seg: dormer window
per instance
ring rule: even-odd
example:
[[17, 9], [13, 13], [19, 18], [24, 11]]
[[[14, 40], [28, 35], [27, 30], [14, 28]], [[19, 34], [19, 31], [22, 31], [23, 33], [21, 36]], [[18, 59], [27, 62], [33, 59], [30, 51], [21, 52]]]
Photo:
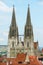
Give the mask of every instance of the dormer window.
[[22, 61], [17, 62], [20, 64], [22, 64]]

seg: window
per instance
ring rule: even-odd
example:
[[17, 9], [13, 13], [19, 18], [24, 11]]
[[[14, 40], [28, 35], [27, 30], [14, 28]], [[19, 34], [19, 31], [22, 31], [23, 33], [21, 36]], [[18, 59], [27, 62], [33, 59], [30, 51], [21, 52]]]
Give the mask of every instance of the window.
[[30, 36], [30, 31], [31, 30], [27, 29], [26, 34], [28, 36]]
[[43, 61], [43, 58], [39, 58], [37, 59]]
[[27, 29], [27, 33], [26, 33], [28, 37], [29, 35], [29, 29]]
[[12, 49], [14, 46], [14, 40], [12, 43]]
[[22, 64], [22, 61], [17, 62], [20, 64]]
[[29, 42], [27, 42], [27, 47], [29, 47]]
[[15, 36], [16, 32], [16, 30], [12, 30], [12, 36]]

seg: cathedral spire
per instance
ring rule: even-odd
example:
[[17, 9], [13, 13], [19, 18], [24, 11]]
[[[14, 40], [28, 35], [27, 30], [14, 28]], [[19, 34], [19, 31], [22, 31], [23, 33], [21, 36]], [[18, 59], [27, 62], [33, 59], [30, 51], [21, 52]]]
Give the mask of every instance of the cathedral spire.
[[16, 19], [15, 15], [14, 4], [13, 6], [13, 10], [12, 17], [12, 21], [11, 25], [14, 26], [16, 26]]
[[18, 28], [16, 24], [16, 19], [15, 15], [14, 4], [13, 7], [12, 19], [10, 27], [9, 36], [9, 38], [14, 37], [16, 38], [18, 35]]
[[29, 4], [28, 5], [28, 9], [27, 16], [26, 25], [31, 25], [30, 13]]
[[27, 18], [25, 28], [24, 36], [27, 37], [31, 38], [32, 35], [33, 37], [33, 30], [31, 22], [30, 13], [29, 4], [28, 7]]

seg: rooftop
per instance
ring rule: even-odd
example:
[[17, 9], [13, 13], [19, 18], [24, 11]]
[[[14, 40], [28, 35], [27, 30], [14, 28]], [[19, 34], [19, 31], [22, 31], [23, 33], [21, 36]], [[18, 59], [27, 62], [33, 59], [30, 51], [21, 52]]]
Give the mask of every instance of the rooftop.
[[[36, 56], [29, 56], [29, 60], [31, 60], [29, 62], [25, 62], [26, 54], [21, 53], [23, 54], [19, 54], [18, 53], [17, 58], [0, 58], [0, 65], [28, 65], [26, 64], [31, 65], [42, 65], [42, 61], [41, 63], [39, 60], [38, 61]], [[3, 63], [2, 61], [3, 59]]]

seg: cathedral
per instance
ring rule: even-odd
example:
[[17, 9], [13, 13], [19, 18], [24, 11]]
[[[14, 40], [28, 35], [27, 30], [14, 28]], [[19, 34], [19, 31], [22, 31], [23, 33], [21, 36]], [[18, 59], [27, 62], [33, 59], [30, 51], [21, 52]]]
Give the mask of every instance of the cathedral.
[[[19, 36], [18, 27], [16, 23], [15, 10], [13, 5], [13, 10], [11, 23], [9, 31], [8, 39], [8, 43], [7, 56], [8, 58], [12, 58], [16, 57], [18, 53], [23, 53], [29, 55], [35, 55], [34, 46], [34, 40], [33, 29], [31, 21], [30, 14], [29, 6], [28, 5], [27, 17], [25, 26], [24, 31], [24, 41], [22, 43], [21, 38], [19, 40]], [[37, 49], [38, 49], [38, 48], [37, 47]]]

